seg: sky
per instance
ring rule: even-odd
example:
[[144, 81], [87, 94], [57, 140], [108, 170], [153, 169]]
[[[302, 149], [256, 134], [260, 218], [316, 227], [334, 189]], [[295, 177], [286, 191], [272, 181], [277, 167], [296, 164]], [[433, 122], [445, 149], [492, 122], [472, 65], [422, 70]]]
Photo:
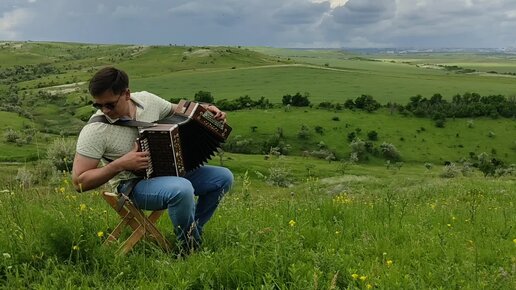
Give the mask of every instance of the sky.
[[68, 42], [164, 45], [170, 44], [187, 45], [230, 45], [302, 48], [455, 48], [516, 48], [516, 0], [0, 0], [0, 40], [64, 41]]

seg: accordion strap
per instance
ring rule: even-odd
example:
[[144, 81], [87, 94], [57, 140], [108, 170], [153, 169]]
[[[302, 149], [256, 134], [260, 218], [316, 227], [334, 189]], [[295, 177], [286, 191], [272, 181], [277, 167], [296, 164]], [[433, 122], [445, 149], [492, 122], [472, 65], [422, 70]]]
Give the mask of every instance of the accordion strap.
[[139, 121], [134, 120], [130, 119], [120, 119], [112, 123], [108, 121], [105, 115], [99, 115], [91, 118], [88, 122], [88, 124], [96, 122], [99, 122], [114, 125], [132, 127], [152, 127], [157, 125], [155, 123]]

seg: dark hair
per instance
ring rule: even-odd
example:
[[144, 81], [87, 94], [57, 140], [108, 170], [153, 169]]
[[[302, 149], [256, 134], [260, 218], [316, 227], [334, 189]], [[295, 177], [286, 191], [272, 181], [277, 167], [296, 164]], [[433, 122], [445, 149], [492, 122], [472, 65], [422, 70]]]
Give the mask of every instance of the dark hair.
[[105, 92], [110, 90], [116, 95], [120, 94], [128, 88], [129, 84], [129, 79], [127, 74], [123, 71], [113, 67], [105, 67], [95, 73], [89, 83], [89, 91], [92, 96], [99, 96]]

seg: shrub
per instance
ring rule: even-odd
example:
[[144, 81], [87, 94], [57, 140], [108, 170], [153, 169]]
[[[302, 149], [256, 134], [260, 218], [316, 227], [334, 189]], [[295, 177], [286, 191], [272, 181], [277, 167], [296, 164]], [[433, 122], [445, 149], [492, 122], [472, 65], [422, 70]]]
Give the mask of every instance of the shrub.
[[211, 92], [201, 90], [194, 95], [194, 100], [198, 102], [212, 103], [214, 102], [214, 98], [211, 93]]
[[269, 168], [269, 174], [267, 178], [267, 182], [270, 184], [282, 187], [290, 187], [293, 183], [293, 176], [290, 169], [283, 166], [273, 166]]
[[34, 176], [30, 171], [25, 168], [19, 168], [16, 175], [15, 180], [17, 180], [22, 188], [25, 189], [29, 188], [33, 184], [34, 180]]
[[315, 126], [314, 128], [315, 132], [321, 135], [325, 134], [324, 133], [324, 128], [320, 126]]
[[60, 139], [56, 139], [47, 149], [47, 157], [55, 168], [60, 171], [65, 171], [70, 172], [73, 166], [73, 161], [75, 153], [76, 141], [72, 139], [66, 139], [62, 138]]
[[436, 119], [435, 122], [435, 126], [439, 128], [444, 128], [445, 126], [446, 120], [443, 118], [438, 118], [440, 119]]
[[449, 163], [451, 164], [444, 166], [443, 171], [440, 175], [440, 177], [445, 178], [453, 178], [458, 177], [461, 173], [460, 169], [453, 163]]
[[355, 132], [350, 132], [349, 134], [348, 132], [347, 138], [348, 142], [352, 142], [357, 137]]
[[369, 140], [374, 141], [378, 140], [378, 133], [376, 131], [372, 130], [373, 131], [369, 131], [367, 134]]
[[4, 135], [4, 140], [9, 143], [16, 143], [20, 138], [21, 140], [21, 134], [17, 131], [14, 130], [10, 128], [9, 128], [5, 130]]
[[297, 134], [297, 137], [300, 139], [308, 139], [310, 135], [310, 132], [307, 126], [306, 125], [302, 125], [300, 129]]
[[396, 161], [397, 161], [401, 160], [401, 156], [397, 148], [392, 144], [384, 142], [380, 146], [380, 151], [383, 157], [389, 160]]
[[365, 155], [366, 151], [366, 149], [365, 142], [359, 138], [354, 139], [349, 146], [351, 150], [351, 152], [356, 154], [356, 155], [359, 159]]

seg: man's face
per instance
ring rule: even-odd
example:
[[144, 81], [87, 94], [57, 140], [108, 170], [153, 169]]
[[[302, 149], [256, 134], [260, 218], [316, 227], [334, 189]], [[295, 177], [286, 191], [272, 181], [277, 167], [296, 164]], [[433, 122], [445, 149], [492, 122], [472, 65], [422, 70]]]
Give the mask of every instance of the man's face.
[[121, 94], [115, 95], [112, 90], [108, 90], [99, 96], [95, 96], [94, 99], [93, 107], [99, 109], [106, 115], [112, 119], [120, 118], [126, 114], [128, 95], [129, 97], [129, 90], [125, 89]]

